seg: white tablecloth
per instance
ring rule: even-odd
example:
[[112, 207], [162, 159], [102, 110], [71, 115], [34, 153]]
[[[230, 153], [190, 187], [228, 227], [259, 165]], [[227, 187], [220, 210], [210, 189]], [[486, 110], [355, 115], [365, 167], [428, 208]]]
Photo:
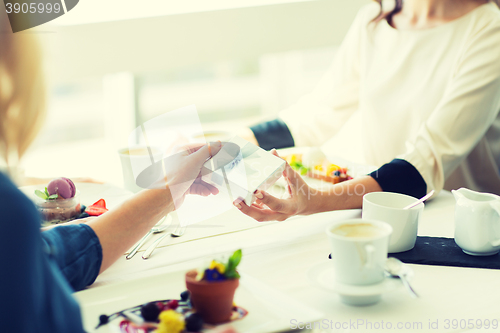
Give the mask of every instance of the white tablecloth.
[[[378, 332], [393, 331], [416, 332], [442, 332], [463, 331], [464, 323], [470, 320], [500, 320], [500, 306], [497, 301], [500, 296], [500, 271], [495, 270], [418, 265], [410, 265], [414, 272], [412, 284], [422, 297], [413, 300], [403, 287], [384, 294], [380, 303], [365, 307], [355, 307], [344, 305], [336, 294], [316, 288], [307, 278], [307, 271], [318, 264], [327, 261], [329, 250], [325, 230], [328, 224], [337, 220], [360, 217], [360, 210], [352, 210], [324, 213], [311, 216], [294, 218], [284, 222], [259, 223], [243, 215], [235, 208], [190, 227], [183, 237], [165, 240], [149, 260], [143, 260], [139, 254], [129, 261], [123, 257], [97, 279], [91, 290], [123, 281], [130, 281], [167, 272], [193, 268], [215, 256], [242, 248], [245, 253], [239, 270], [247, 273], [304, 304], [324, 314], [325, 323], [330, 323], [316, 332]], [[454, 237], [454, 197], [448, 192], [444, 192], [426, 205], [419, 228], [419, 235]], [[389, 322], [392, 329], [386, 329]]]

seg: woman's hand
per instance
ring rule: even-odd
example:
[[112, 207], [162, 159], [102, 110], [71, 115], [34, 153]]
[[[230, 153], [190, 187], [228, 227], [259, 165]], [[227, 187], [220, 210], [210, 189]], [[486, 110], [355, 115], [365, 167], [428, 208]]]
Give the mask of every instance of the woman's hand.
[[[161, 181], [151, 185], [152, 189], [141, 191], [117, 207], [88, 222], [98, 237], [101, 244], [103, 256], [100, 272], [102, 272], [118, 259], [162, 218], [173, 210], [180, 207], [187, 193], [199, 194], [205, 196], [218, 193], [217, 189], [201, 180], [199, 176], [203, 165], [209, 157], [216, 155], [221, 147], [221, 142], [216, 142], [209, 145], [192, 145], [183, 147], [178, 153], [164, 159], [162, 163]], [[154, 177], [158, 176], [155, 169]]]
[[206, 145], [196, 144], [187, 145], [181, 148], [179, 152], [165, 160], [165, 171], [168, 188], [171, 192], [172, 197], [176, 208], [179, 208], [183, 201], [186, 194], [195, 194], [205, 196], [218, 194], [218, 189], [207, 183], [201, 180], [201, 170], [204, 163], [219, 152], [221, 148], [221, 142], [212, 142]]
[[[245, 214], [260, 222], [277, 220], [282, 221], [294, 215], [308, 215], [316, 213], [347, 209], [356, 209], [362, 207], [363, 195], [367, 193], [382, 191], [382, 189], [376, 180], [370, 176], [359, 177], [355, 179], [339, 183], [328, 189], [328, 191], [322, 191], [309, 187], [297, 172], [292, 169], [287, 162], [283, 175], [288, 183], [288, 187], [289, 199], [278, 199], [265, 192], [259, 191], [255, 192], [257, 199], [249, 208], [242, 199], [235, 200], [233, 204]], [[278, 156], [274, 149], [273, 154]]]
[[[279, 199], [263, 191], [256, 191], [256, 202], [249, 207], [240, 199], [235, 200], [233, 204], [245, 214], [260, 222], [277, 220], [282, 221], [294, 215], [307, 215], [311, 213], [312, 196], [318, 194], [318, 191], [309, 187], [298, 173], [293, 170], [287, 162], [283, 175], [288, 184], [288, 191], [289, 197], [286, 199]], [[271, 150], [274, 155], [279, 157], [275, 149]]]

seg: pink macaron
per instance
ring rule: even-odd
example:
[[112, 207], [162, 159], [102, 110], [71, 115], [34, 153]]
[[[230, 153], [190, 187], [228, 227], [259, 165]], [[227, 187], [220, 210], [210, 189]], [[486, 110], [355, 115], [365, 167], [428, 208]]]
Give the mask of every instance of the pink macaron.
[[76, 193], [76, 186], [70, 179], [62, 177], [61, 178], [57, 178], [50, 181], [47, 187], [47, 192], [48, 190], [49, 195], [57, 194], [64, 199], [66, 199], [74, 197]]

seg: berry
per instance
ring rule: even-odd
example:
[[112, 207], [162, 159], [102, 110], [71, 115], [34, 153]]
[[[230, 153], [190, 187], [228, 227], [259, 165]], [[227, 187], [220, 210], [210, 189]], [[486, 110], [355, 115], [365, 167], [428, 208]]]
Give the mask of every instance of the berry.
[[170, 300], [167, 304], [167, 307], [170, 309], [174, 310], [177, 309], [177, 308], [179, 304], [178, 300], [172, 299], [174, 300]]
[[341, 171], [338, 170], [334, 171], [333, 175], [338, 177], [339, 175], [340, 177], [340, 172]]
[[99, 200], [90, 206], [86, 208], [86, 213], [87, 213], [91, 216], [98, 216], [104, 213], [109, 210], [106, 208], [106, 204], [104, 199], [101, 199]]
[[151, 302], [141, 306], [140, 312], [145, 321], [152, 322], [156, 322], [158, 319], [158, 315], [160, 314], [160, 310], [155, 302]]
[[77, 218], [77, 219], [86, 218], [90, 216], [88, 213], [84, 212], [80, 214]]
[[189, 299], [190, 295], [190, 293], [187, 289], [186, 291], [184, 291], [180, 294], [181, 300], [181, 301], [185, 302]]
[[106, 204], [104, 199], [101, 199], [99, 200], [93, 204], [91, 205], [94, 206], [99, 206], [105, 208], [106, 208]]
[[185, 327], [188, 332], [200, 332], [203, 326], [203, 320], [201, 316], [197, 313], [192, 313], [185, 317]]
[[97, 206], [89, 206], [91, 207], [87, 207], [86, 212], [88, 214], [91, 216], [98, 216], [108, 211], [107, 209]]
[[84, 213], [86, 208], [88, 208], [84, 205], [81, 205], [81, 213]]
[[109, 320], [109, 317], [107, 315], [103, 314], [99, 316], [99, 326], [107, 324]]
[[164, 310], [166, 310], [166, 306], [162, 303], [164, 302], [159, 301], [161, 302], [158, 302], [156, 303], [158, 308], [160, 311], [160, 312]]

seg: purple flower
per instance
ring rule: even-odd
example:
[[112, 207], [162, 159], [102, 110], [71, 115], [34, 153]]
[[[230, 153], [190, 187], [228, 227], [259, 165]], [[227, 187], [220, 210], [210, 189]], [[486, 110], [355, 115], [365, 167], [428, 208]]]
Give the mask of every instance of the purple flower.
[[204, 279], [207, 281], [221, 281], [226, 279], [224, 275], [220, 274], [218, 270], [216, 269], [206, 269], [204, 275]]

